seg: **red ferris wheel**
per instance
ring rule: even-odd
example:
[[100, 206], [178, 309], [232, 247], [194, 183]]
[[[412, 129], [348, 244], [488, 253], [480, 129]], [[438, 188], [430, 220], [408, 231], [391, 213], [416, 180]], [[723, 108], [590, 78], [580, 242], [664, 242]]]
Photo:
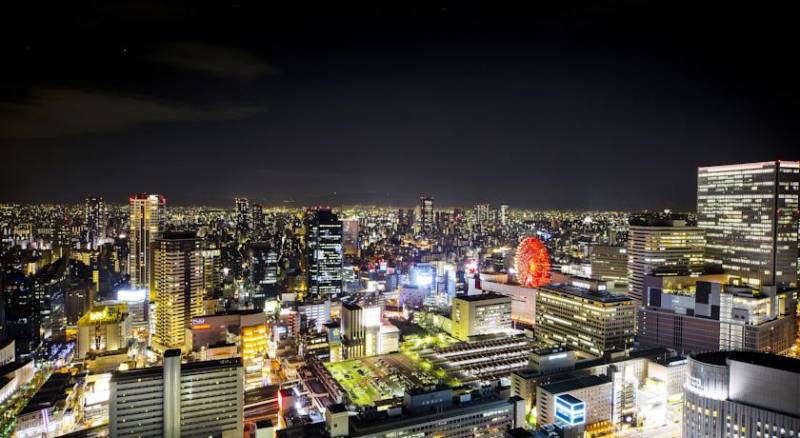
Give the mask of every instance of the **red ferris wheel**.
[[527, 287], [536, 287], [548, 284], [550, 281], [550, 261], [547, 249], [543, 243], [536, 237], [527, 237], [521, 241], [517, 248], [515, 263], [516, 273], [519, 283]]

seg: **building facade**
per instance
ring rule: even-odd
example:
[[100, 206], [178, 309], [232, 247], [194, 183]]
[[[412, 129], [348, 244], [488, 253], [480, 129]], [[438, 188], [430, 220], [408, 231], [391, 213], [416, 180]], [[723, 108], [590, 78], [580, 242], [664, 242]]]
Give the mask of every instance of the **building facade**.
[[452, 334], [457, 340], [468, 341], [471, 337], [510, 332], [512, 323], [511, 314], [512, 301], [510, 297], [494, 293], [485, 293], [477, 295], [458, 296], [452, 300], [452, 309], [451, 313], [452, 325]]
[[328, 209], [317, 209], [310, 217], [307, 225], [308, 233], [307, 238], [308, 270], [308, 288], [309, 294], [321, 297], [342, 293], [343, 274], [342, 224], [337, 215]]
[[129, 262], [128, 271], [132, 287], [137, 288], [149, 286], [151, 278], [150, 260], [151, 256], [151, 246], [164, 230], [164, 226], [166, 222], [166, 214], [165, 210], [166, 198], [160, 195], [143, 193], [134, 195], [129, 198], [130, 210], [129, 222], [130, 230], [128, 237], [129, 245]]

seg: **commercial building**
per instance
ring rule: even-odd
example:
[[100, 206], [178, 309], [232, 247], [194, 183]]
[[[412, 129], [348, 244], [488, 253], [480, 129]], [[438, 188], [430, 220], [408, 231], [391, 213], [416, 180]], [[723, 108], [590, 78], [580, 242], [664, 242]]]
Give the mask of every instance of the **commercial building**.
[[114, 438], [127, 436], [176, 438], [181, 437], [232, 437], [239, 438], [243, 436], [243, 381], [241, 360], [237, 358], [181, 364], [180, 350], [169, 350], [164, 353], [164, 366], [115, 372], [111, 379], [109, 403], [109, 422], [110, 436]]
[[462, 341], [469, 341], [472, 337], [502, 333], [509, 333], [511, 329], [511, 312], [512, 300], [508, 296], [492, 293], [486, 293], [477, 295], [458, 296], [452, 300], [452, 308], [451, 313], [453, 337]]
[[381, 326], [381, 307], [377, 305], [361, 305], [349, 303], [344, 303], [341, 309], [341, 331], [342, 351], [344, 359], [354, 359], [362, 357], [375, 355], [379, 353], [379, 345]]
[[270, 243], [258, 242], [249, 245], [250, 265], [250, 282], [253, 288], [252, 302], [255, 309], [264, 310], [265, 301], [276, 300], [278, 296], [278, 264], [279, 254]]
[[740, 277], [745, 284], [756, 287], [764, 285], [787, 289], [797, 287], [798, 221], [798, 197], [800, 193], [800, 164], [796, 161], [770, 161], [765, 162], [705, 167], [698, 168], [697, 208], [698, 226], [706, 231], [706, 259], [709, 263], [720, 266], [728, 273]]
[[128, 271], [130, 275], [132, 287], [139, 288], [149, 286], [151, 278], [150, 264], [151, 254], [151, 246], [164, 230], [164, 226], [166, 222], [166, 214], [165, 210], [166, 200], [162, 195], [141, 193], [129, 197], [130, 213], [129, 221], [130, 231], [128, 236], [129, 246], [129, 260]]
[[421, 231], [425, 234], [429, 234], [433, 231], [434, 227], [434, 198], [426, 196], [421, 196], [419, 205], [420, 211], [420, 219]]
[[248, 198], [238, 197], [234, 198], [235, 206], [235, 221], [237, 234], [241, 236], [247, 234], [252, 228], [252, 216], [250, 210], [250, 203]]
[[360, 255], [359, 236], [359, 217], [350, 217], [342, 220], [343, 244], [343, 250], [345, 255], [358, 257]]
[[605, 421], [612, 422], [613, 402], [612, 380], [604, 376], [589, 375], [537, 387], [537, 424], [541, 425], [554, 423], [557, 418], [558, 407], [557, 403], [559, 399], [563, 402], [569, 396], [580, 401], [584, 404], [583, 409], [584, 415], [582, 422], [589, 425]]
[[596, 280], [605, 281], [609, 281], [617, 283], [628, 283], [628, 252], [626, 247], [599, 245], [593, 245], [590, 250], [591, 277]]
[[749, 350], [778, 353], [788, 349], [794, 345], [797, 336], [796, 323], [796, 303], [793, 291], [779, 291], [773, 286], [762, 286], [760, 290], [731, 284], [736, 278], [726, 275], [711, 275], [696, 277], [685, 276], [667, 277], [647, 276], [646, 281], [647, 296], [643, 307], [639, 309], [638, 340], [643, 346], [667, 346], [683, 353], [723, 350]]
[[629, 228], [629, 235], [627, 251], [628, 255], [628, 271], [629, 295], [641, 303], [644, 293], [644, 277], [655, 272], [666, 275], [691, 274], [699, 274], [703, 273], [705, 240], [703, 230], [697, 227], [687, 225], [686, 221], [666, 219], [648, 219], [641, 222], [632, 222]]
[[[511, 315], [512, 321], [529, 326], [535, 325], [535, 306], [537, 289], [514, 283], [507, 282], [508, 275], [492, 275], [480, 273], [480, 288], [476, 291], [490, 292], [507, 296], [511, 299]], [[476, 282], [470, 281], [470, 286]]]
[[342, 224], [335, 213], [328, 209], [319, 209], [314, 211], [308, 221], [307, 249], [308, 261], [308, 288], [309, 294], [319, 297], [341, 294], [343, 282]]
[[536, 333], [539, 339], [549, 344], [565, 346], [595, 356], [600, 356], [609, 351], [617, 351], [629, 349], [633, 346], [635, 331], [636, 305], [633, 299], [627, 296], [610, 294], [604, 289], [604, 285], [578, 278], [571, 278], [568, 284], [554, 284], [539, 287], [536, 297]]
[[86, 228], [85, 235], [85, 242], [89, 248], [94, 249], [98, 248], [101, 240], [105, 238], [106, 227], [108, 218], [105, 204], [102, 197], [87, 197], [85, 200], [85, 224]]
[[186, 350], [186, 331], [192, 318], [203, 315], [203, 284], [201, 252], [201, 240], [192, 232], [168, 232], [154, 242], [153, 261], [153, 278], [150, 291], [155, 294], [156, 310], [156, 324], [153, 342], [156, 349], [161, 351], [176, 348]]
[[735, 352], [714, 352], [691, 355], [688, 361], [688, 373], [684, 391], [683, 438], [737, 437], [742, 438], [797, 437], [800, 433], [800, 360], [764, 353], [739, 351]]
[[97, 306], [81, 317], [78, 322], [77, 355], [79, 359], [85, 358], [88, 353], [98, 353], [118, 350], [127, 347], [127, 341], [131, 336], [131, 319], [127, 311], [127, 305], [117, 305]]

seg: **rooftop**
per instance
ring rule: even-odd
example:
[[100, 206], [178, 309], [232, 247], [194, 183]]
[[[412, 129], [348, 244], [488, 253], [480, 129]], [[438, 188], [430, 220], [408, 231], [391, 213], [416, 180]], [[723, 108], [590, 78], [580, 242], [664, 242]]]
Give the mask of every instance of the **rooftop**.
[[572, 379], [542, 386], [542, 389], [552, 394], [559, 394], [585, 388], [610, 383], [611, 379], [607, 377], [603, 376], [590, 375], [590, 376], [579, 377]]
[[784, 356], [774, 354], [752, 351], [721, 351], [717, 352], [710, 352], [695, 354], [690, 356], [693, 360], [713, 365], [727, 365], [727, 360], [742, 362], [751, 364], [790, 372], [800, 374], [800, 360]]
[[458, 295], [455, 299], [461, 300], [469, 302], [474, 302], [490, 300], [499, 299], [506, 299], [511, 300], [508, 296], [490, 292], [476, 295]]
[[628, 302], [632, 304], [634, 303], [633, 299], [627, 296], [598, 291], [594, 291], [569, 285], [556, 283], [545, 286], [542, 286], [538, 289], [548, 290], [556, 292], [565, 293], [590, 300], [605, 303], [623, 303]]

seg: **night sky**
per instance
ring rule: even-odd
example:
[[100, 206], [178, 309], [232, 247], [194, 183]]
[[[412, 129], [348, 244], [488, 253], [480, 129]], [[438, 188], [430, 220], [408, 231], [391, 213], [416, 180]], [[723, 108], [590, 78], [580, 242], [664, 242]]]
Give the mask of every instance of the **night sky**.
[[350, 6], [334, 1], [321, 8], [310, 2], [280, 8], [269, 2], [172, 2], [64, 1], [4, 6], [0, 92], [0, 202], [78, 202], [91, 193], [122, 204], [131, 192], [163, 192], [172, 204], [232, 205], [232, 196], [248, 196], [269, 205], [292, 199], [298, 203], [413, 205], [421, 192], [434, 196], [440, 206], [468, 205], [481, 201], [510, 203], [514, 207], [594, 209], [694, 208], [696, 166], [776, 159], [800, 159], [797, 11], [693, 2], [569, 2], [570, 6], [522, 7], [515, 3], [372, 2], [369, 6]]

